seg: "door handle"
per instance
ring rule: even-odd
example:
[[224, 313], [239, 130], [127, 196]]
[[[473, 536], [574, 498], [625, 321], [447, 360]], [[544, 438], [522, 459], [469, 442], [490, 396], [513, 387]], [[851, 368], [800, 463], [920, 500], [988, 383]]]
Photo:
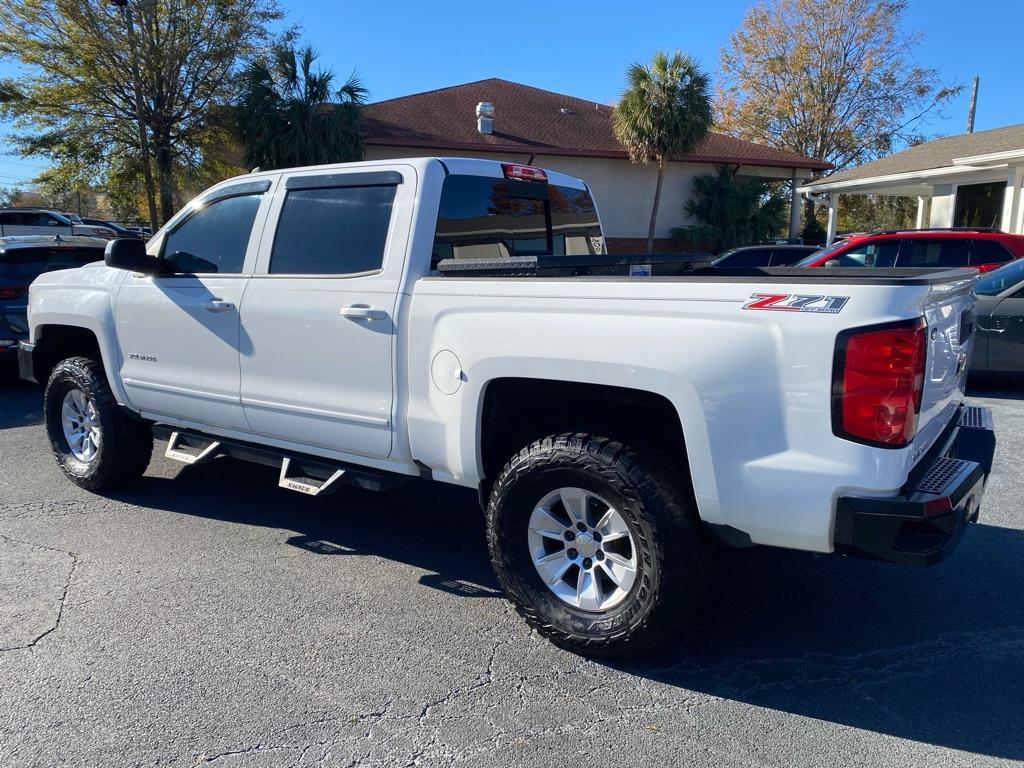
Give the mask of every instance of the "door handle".
[[384, 310], [367, 307], [357, 306], [350, 306], [340, 310], [340, 315], [347, 318], [358, 320], [382, 320], [388, 318], [388, 313]]
[[231, 311], [235, 309], [235, 305], [230, 302], [224, 301], [220, 299], [212, 299], [212, 300], [199, 304], [200, 308], [212, 313], [219, 313]]

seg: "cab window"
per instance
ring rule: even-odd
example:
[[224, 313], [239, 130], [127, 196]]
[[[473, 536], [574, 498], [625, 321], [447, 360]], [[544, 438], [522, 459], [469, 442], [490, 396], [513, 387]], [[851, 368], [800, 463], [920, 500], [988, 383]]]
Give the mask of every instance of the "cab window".
[[219, 199], [203, 206], [190, 216], [166, 237], [163, 247], [163, 258], [173, 263], [176, 273], [199, 273], [236, 274], [242, 272], [247, 248], [254, 221], [262, 199], [262, 194], [251, 194]]
[[714, 265], [726, 268], [767, 267], [771, 258], [772, 248], [748, 248], [746, 249], [740, 249], [726, 254]]
[[1001, 244], [993, 240], [984, 240], [980, 239], [974, 241], [974, 248], [971, 260], [971, 265], [999, 264], [1011, 261], [1015, 257]]
[[269, 268], [270, 274], [310, 274], [337, 275], [354, 274], [381, 270], [396, 191], [395, 185], [377, 185], [289, 190], [279, 218]]
[[922, 268], [931, 267], [960, 267], [967, 266], [969, 262], [970, 240], [964, 239], [914, 238], [905, 241], [904, 247], [901, 252], [899, 262], [902, 267]]
[[499, 259], [518, 256], [573, 256], [603, 253], [605, 249], [594, 201], [587, 190], [523, 180], [452, 174], [444, 179], [430, 268], [435, 269], [443, 259], [485, 258]]

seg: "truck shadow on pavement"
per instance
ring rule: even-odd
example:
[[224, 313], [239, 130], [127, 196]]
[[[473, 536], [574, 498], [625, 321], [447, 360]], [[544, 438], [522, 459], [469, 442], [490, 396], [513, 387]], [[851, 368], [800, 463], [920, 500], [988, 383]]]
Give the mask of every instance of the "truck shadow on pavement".
[[[1001, 758], [1024, 759], [1024, 531], [982, 524], [972, 525], [951, 561], [926, 570], [764, 548], [723, 552], [719, 559], [715, 595], [688, 642], [641, 661], [607, 663], [612, 670], [686, 690], [882, 734]], [[321, 556], [371, 555], [407, 563], [429, 571], [420, 584], [463, 597], [501, 596], [488, 562], [482, 516], [472, 491], [418, 481], [382, 495], [346, 488], [326, 499], [311, 499], [274, 488], [274, 472], [222, 459], [182, 470], [175, 480], [147, 477], [139, 485], [115, 497], [134, 504], [223, 521], [293, 530], [287, 544]]]
[[26, 384], [13, 380], [0, 379], [0, 429], [23, 427], [43, 423], [43, 388], [39, 386]]

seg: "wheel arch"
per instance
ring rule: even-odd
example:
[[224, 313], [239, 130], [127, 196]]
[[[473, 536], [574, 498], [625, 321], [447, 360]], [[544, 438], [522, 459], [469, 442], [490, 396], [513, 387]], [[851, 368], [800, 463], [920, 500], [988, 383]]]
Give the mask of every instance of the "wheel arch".
[[[656, 456], [679, 475], [692, 498], [693, 487], [686, 435], [677, 407], [665, 396], [656, 392], [601, 383], [516, 377], [502, 377], [489, 380], [482, 390], [479, 402], [476, 434], [478, 463], [481, 473], [480, 491], [482, 500], [489, 495], [491, 486], [504, 465], [514, 454], [537, 439], [556, 433], [577, 432], [601, 435], [627, 444]], [[697, 509], [696, 499], [691, 498], [692, 508]]]
[[34, 347], [33, 354], [33, 365], [35, 377], [44, 386], [54, 367], [62, 360], [72, 357], [80, 356], [94, 360], [102, 366], [108, 382], [119, 403], [125, 403], [124, 394], [117, 376], [116, 350], [105, 349], [101, 341], [101, 335], [96, 329], [85, 324], [74, 324], [66, 322], [48, 322], [35, 324], [33, 330]]

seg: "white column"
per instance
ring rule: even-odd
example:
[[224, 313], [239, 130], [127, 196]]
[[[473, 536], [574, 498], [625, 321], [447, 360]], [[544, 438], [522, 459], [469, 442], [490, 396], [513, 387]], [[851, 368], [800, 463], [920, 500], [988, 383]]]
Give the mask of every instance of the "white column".
[[918, 200], [915, 229], [920, 229], [924, 228], [924, 216], [926, 205], [926, 196], [918, 196]]
[[837, 222], [838, 193], [829, 193], [828, 204], [827, 235], [825, 245], [828, 246], [832, 244], [835, 238]]
[[1001, 230], [1012, 233], [1021, 233], [1021, 226], [1020, 221], [1021, 213], [1022, 179], [1024, 175], [1024, 168], [1018, 167], [1011, 167], [1008, 171], [1006, 189], [1005, 187], [1003, 209], [1001, 217]]

